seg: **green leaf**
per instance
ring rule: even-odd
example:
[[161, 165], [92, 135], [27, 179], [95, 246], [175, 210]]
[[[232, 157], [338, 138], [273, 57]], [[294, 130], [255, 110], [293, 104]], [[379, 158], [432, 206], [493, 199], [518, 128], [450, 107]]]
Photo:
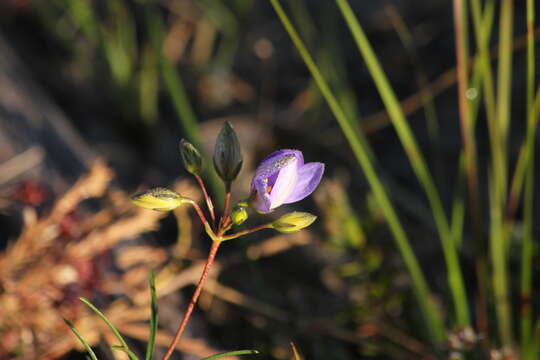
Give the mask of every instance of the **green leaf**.
[[202, 360], [212, 360], [230, 356], [245, 355], [253, 355], [260, 354], [260, 352], [256, 350], [236, 350], [238, 351], [234, 351], [217, 354], [212, 356], [201, 359]]
[[104, 314], [98, 309], [87, 299], [83, 297], [78, 298], [84, 303], [102, 319], [107, 325], [111, 330], [120, 343], [122, 348], [128, 350], [128, 355], [131, 360], [139, 360], [129, 349], [127, 344], [116, 328]]
[[146, 353], [145, 360], [151, 360], [153, 355], [158, 324], [158, 311], [156, 290], [155, 281], [155, 273], [152, 271], [150, 275], [149, 284], [150, 282], [151, 302], [151, 310], [150, 329], [150, 333], [148, 341]]
[[68, 325], [71, 330], [83, 345], [89, 355], [91, 360], [98, 360], [97, 357], [91, 348], [91, 347], [78, 331], [71, 322], [71, 321], [65, 318], [64, 319], [65, 323]]

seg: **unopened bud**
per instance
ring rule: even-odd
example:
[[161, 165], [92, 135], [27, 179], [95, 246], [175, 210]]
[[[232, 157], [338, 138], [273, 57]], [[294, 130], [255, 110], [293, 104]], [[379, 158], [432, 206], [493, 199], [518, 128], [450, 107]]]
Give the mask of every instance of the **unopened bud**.
[[245, 207], [240, 206], [236, 205], [233, 209], [230, 216], [232, 221], [235, 225], [240, 225], [248, 219], [248, 213]]
[[219, 134], [216, 141], [213, 159], [214, 166], [217, 173], [225, 183], [231, 183], [237, 176], [242, 166], [243, 161], [239, 142], [236, 133], [229, 122], [225, 122], [224, 125]]
[[182, 196], [174, 191], [170, 190], [166, 188], [154, 188], [141, 193], [134, 196], [130, 199], [132, 203], [142, 208], [149, 209], [157, 211], [169, 211], [173, 210], [182, 204], [185, 200]]
[[305, 228], [312, 224], [316, 220], [316, 216], [312, 214], [304, 212], [292, 212], [284, 215], [274, 222], [272, 224], [272, 228], [280, 232], [285, 233], [289, 233], [296, 232]]
[[180, 140], [180, 153], [182, 161], [184, 166], [188, 172], [194, 175], [199, 175], [202, 169], [203, 161], [200, 153], [194, 145], [184, 139]]

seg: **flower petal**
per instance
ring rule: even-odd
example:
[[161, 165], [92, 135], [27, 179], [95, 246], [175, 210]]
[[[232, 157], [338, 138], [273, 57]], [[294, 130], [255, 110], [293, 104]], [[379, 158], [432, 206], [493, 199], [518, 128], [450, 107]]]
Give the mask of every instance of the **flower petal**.
[[294, 189], [289, 195], [284, 204], [295, 202], [303, 199], [312, 193], [316, 188], [320, 182], [323, 174], [325, 167], [323, 163], [316, 162], [312, 162], [304, 165], [298, 170], [298, 178]]
[[301, 152], [297, 150], [284, 149], [275, 152], [269, 155], [258, 167], [256, 171], [254, 176], [254, 180], [268, 178], [280, 170], [287, 164], [281, 161], [289, 155], [293, 155], [296, 157], [298, 166], [302, 166], [304, 162], [303, 156]]
[[266, 191], [268, 184], [266, 179], [254, 179], [252, 183], [252, 187], [257, 193], [256, 199], [253, 204], [260, 212], [266, 213], [270, 212], [270, 208], [271, 204], [270, 196]]
[[297, 177], [296, 172], [304, 163], [304, 159], [302, 154], [299, 150], [284, 149], [275, 152], [269, 155], [258, 167], [253, 178], [251, 185], [251, 190], [258, 192], [253, 204], [255, 208], [261, 212], [265, 213], [269, 212], [283, 203], [294, 189]]
[[271, 210], [278, 207], [284, 203], [284, 202], [294, 190], [298, 177], [298, 167], [297, 165], [298, 161], [296, 157], [289, 155], [285, 155], [291, 157], [287, 161], [287, 165], [282, 168], [279, 172], [278, 176], [273, 184], [269, 182], [268, 186], [271, 186], [271, 189], [269, 189], [271, 204], [270, 208]]

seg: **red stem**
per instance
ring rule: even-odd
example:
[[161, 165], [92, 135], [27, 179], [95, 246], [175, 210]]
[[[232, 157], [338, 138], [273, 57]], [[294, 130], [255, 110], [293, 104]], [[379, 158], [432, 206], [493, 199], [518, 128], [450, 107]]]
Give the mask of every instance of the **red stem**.
[[169, 346], [163, 360], [168, 360], [171, 356], [183, 333], [188, 323], [195, 306], [200, 295], [202, 291], [205, 281], [209, 273], [211, 267], [213, 263], [219, 247], [222, 241], [213, 241], [205, 266], [187, 309], [186, 310], [173, 340]]
[[225, 197], [225, 204], [224, 211], [222, 217], [220, 221], [220, 226], [219, 235], [221, 235], [223, 228], [224, 228], [228, 225], [227, 222], [228, 222], [229, 210], [231, 194], [230, 189], [230, 185], [228, 185], [226, 191], [227, 191]]
[[212, 225], [215, 226], [215, 221], [214, 206], [212, 201], [207, 192], [206, 188], [202, 179], [199, 175], [195, 175], [195, 177], [203, 193], [212, 221]]
[[191, 200], [189, 200], [189, 202], [194, 208], [204, 225], [208, 224], [208, 222], [204, 213], [200, 207], [195, 201]]

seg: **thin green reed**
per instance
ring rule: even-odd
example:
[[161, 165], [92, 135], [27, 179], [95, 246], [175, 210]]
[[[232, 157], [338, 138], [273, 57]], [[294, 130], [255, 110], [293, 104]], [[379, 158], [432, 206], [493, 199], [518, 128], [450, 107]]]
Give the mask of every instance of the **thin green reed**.
[[527, 32], [527, 57], [526, 61], [527, 69], [526, 98], [527, 120], [527, 133], [526, 144], [528, 156], [528, 162], [524, 195], [524, 229], [521, 259], [521, 276], [520, 295], [522, 300], [520, 324], [521, 336], [521, 348], [526, 359], [533, 359], [534, 354], [530, 350], [530, 346], [532, 326], [532, 311], [531, 304], [533, 241], [533, 208], [534, 186], [534, 161], [535, 137], [537, 125], [536, 108], [534, 103], [535, 73], [535, 55], [534, 40], [535, 8], [533, 0], [527, 0], [526, 10]]
[[466, 94], [469, 87], [469, 69], [468, 65], [469, 61], [468, 39], [468, 23], [466, 20], [467, 12], [462, 0], [454, 0], [454, 21], [457, 70], [458, 96], [460, 120], [465, 158], [465, 165], [467, 177], [471, 222], [476, 245], [478, 246], [480, 236], [479, 233], [480, 226], [479, 221], [480, 215], [478, 193], [478, 179], [477, 148], [475, 138], [475, 127], [473, 123], [472, 113], [470, 104]]
[[431, 299], [431, 293], [415, 255], [411, 247], [405, 231], [380, 180], [377, 175], [364, 145], [354, 131], [344, 112], [303, 42], [284, 11], [278, 0], [270, 0], [273, 7], [295, 46], [312, 75], [346, 137], [364, 173], [383, 212], [400, 251], [411, 276], [414, 290], [428, 328], [429, 334], [434, 342], [440, 344], [445, 338], [444, 325], [439, 311]]
[[513, 346], [511, 311], [508, 293], [508, 278], [507, 263], [508, 243], [509, 239], [506, 235], [504, 223], [504, 212], [506, 204], [507, 174], [507, 154], [508, 132], [510, 120], [511, 73], [512, 59], [512, 35], [513, 0], [503, 0], [500, 11], [499, 34], [499, 57], [497, 87], [497, 122], [496, 127], [500, 131], [499, 144], [501, 148], [504, 163], [498, 165], [504, 167], [498, 171], [494, 171], [490, 186], [494, 186], [490, 191], [491, 222], [490, 227], [490, 251], [493, 273], [493, 286], [497, 323], [499, 334], [503, 347], [510, 350]]
[[[486, 112], [487, 126], [489, 130], [492, 161], [491, 173], [499, 173], [504, 170], [503, 162], [502, 149], [499, 145], [499, 136], [500, 132], [496, 123], [495, 95], [494, 88], [493, 73], [490, 60], [489, 43], [494, 17], [495, 2], [492, 0], [488, 0], [482, 10], [480, 0], [473, 0], [470, 2], [473, 22], [474, 34], [478, 50], [474, 68], [474, 77], [478, 76], [480, 80]], [[478, 309], [476, 318], [478, 332], [484, 334], [482, 341], [486, 348], [489, 342], [488, 305], [487, 307], [488, 272], [486, 256], [487, 251], [482, 236], [479, 232], [475, 238], [475, 254], [474, 254], [478, 287], [477, 304]], [[500, 174], [497, 176], [502, 179], [503, 175]], [[477, 83], [472, 86], [479, 86]]]
[[456, 247], [450, 231], [450, 227], [439, 195], [428, 168], [415, 140], [397, 99], [367, 38], [350, 6], [346, 0], [335, 0], [356, 42], [358, 48], [370, 72], [391, 119], [418, 179], [423, 187], [429, 201], [442, 246], [443, 252], [446, 262], [448, 274], [448, 281], [453, 299], [457, 326], [468, 327], [470, 323], [468, 304]]

